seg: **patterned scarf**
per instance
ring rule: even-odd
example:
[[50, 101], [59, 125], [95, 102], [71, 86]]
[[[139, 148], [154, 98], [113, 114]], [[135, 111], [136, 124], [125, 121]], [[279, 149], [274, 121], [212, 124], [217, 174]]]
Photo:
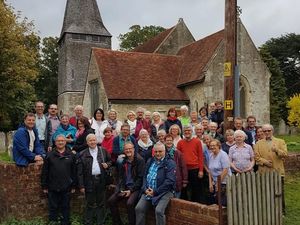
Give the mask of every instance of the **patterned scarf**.
[[170, 149], [167, 149], [167, 151], [169, 155], [172, 159], [174, 159], [175, 149], [176, 151], [174, 143]]
[[110, 126], [113, 130], [115, 130], [117, 125], [117, 120], [110, 120], [109, 118], [108, 122]]

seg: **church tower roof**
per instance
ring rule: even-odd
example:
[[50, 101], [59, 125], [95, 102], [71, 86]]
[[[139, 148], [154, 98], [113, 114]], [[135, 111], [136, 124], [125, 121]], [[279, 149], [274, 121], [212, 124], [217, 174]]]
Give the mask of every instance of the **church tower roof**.
[[64, 17], [63, 25], [60, 38], [62, 38], [65, 33], [90, 34], [104, 36], [112, 36], [105, 27], [102, 20], [96, 0], [67, 0], [65, 12]]

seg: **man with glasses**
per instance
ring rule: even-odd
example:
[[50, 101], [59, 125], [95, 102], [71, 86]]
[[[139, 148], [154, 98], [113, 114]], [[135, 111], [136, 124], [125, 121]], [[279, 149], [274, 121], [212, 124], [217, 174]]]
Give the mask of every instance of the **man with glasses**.
[[165, 145], [159, 142], [154, 145], [154, 156], [147, 163], [145, 168], [144, 179], [143, 177], [142, 195], [135, 209], [136, 215], [136, 225], [145, 225], [146, 213], [151, 206], [155, 206], [155, 211], [156, 225], [166, 225], [165, 210], [170, 200], [170, 199], [174, 197], [175, 188], [176, 184], [176, 165], [174, 161], [166, 152]]
[[[276, 171], [281, 174], [282, 180], [282, 193], [284, 192], [284, 177], [285, 173], [284, 168], [284, 160], [287, 156], [287, 145], [283, 139], [275, 138], [273, 135], [273, 130], [274, 132], [273, 126], [269, 124], [262, 125], [262, 127], [265, 137], [264, 139], [260, 140], [256, 143], [254, 147], [256, 165], [257, 163], [259, 172]], [[282, 194], [283, 205], [283, 213], [285, 213], [285, 208], [284, 195]]]
[[128, 225], [135, 225], [135, 207], [139, 197], [143, 179], [145, 163], [143, 158], [139, 154], [135, 154], [134, 144], [130, 142], [126, 142], [124, 146], [124, 151], [125, 157], [123, 162], [118, 167], [119, 181], [115, 191], [109, 199], [107, 203], [110, 209], [112, 217], [112, 225], [122, 225], [123, 223], [121, 219], [118, 207], [119, 202], [124, 199], [126, 200], [126, 206], [128, 218]]

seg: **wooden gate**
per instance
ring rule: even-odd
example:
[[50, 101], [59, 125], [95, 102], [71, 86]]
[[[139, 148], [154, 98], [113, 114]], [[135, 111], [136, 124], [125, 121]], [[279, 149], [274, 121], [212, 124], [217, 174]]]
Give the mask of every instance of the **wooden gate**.
[[282, 189], [281, 176], [276, 172], [269, 172], [261, 174], [252, 172], [250, 173], [244, 173], [228, 177], [227, 186], [227, 207], [228, 225], [282, 225]]

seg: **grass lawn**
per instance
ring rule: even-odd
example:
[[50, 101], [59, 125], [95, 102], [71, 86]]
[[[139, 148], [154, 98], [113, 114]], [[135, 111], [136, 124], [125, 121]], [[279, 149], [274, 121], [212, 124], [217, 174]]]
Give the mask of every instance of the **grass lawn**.
[[300, 172], [296, 173], [298, 174], [289, 174], [286, 176], [285, 183], [285, 191], [286, 211], [286, 215], [284, 219], [284, 225], [299, 225], [300, 223]]
[[281, 136], [276, 136], [276, 137], [284, 139], [287, 145], [289, 153], [290, 152], [300, 152], [300, 135], [283, 135]]
[[0, 152], [0, 161], [7, 161], [5, 162], [13, 161], [9, 158], [11, 157], [5, 152]]

